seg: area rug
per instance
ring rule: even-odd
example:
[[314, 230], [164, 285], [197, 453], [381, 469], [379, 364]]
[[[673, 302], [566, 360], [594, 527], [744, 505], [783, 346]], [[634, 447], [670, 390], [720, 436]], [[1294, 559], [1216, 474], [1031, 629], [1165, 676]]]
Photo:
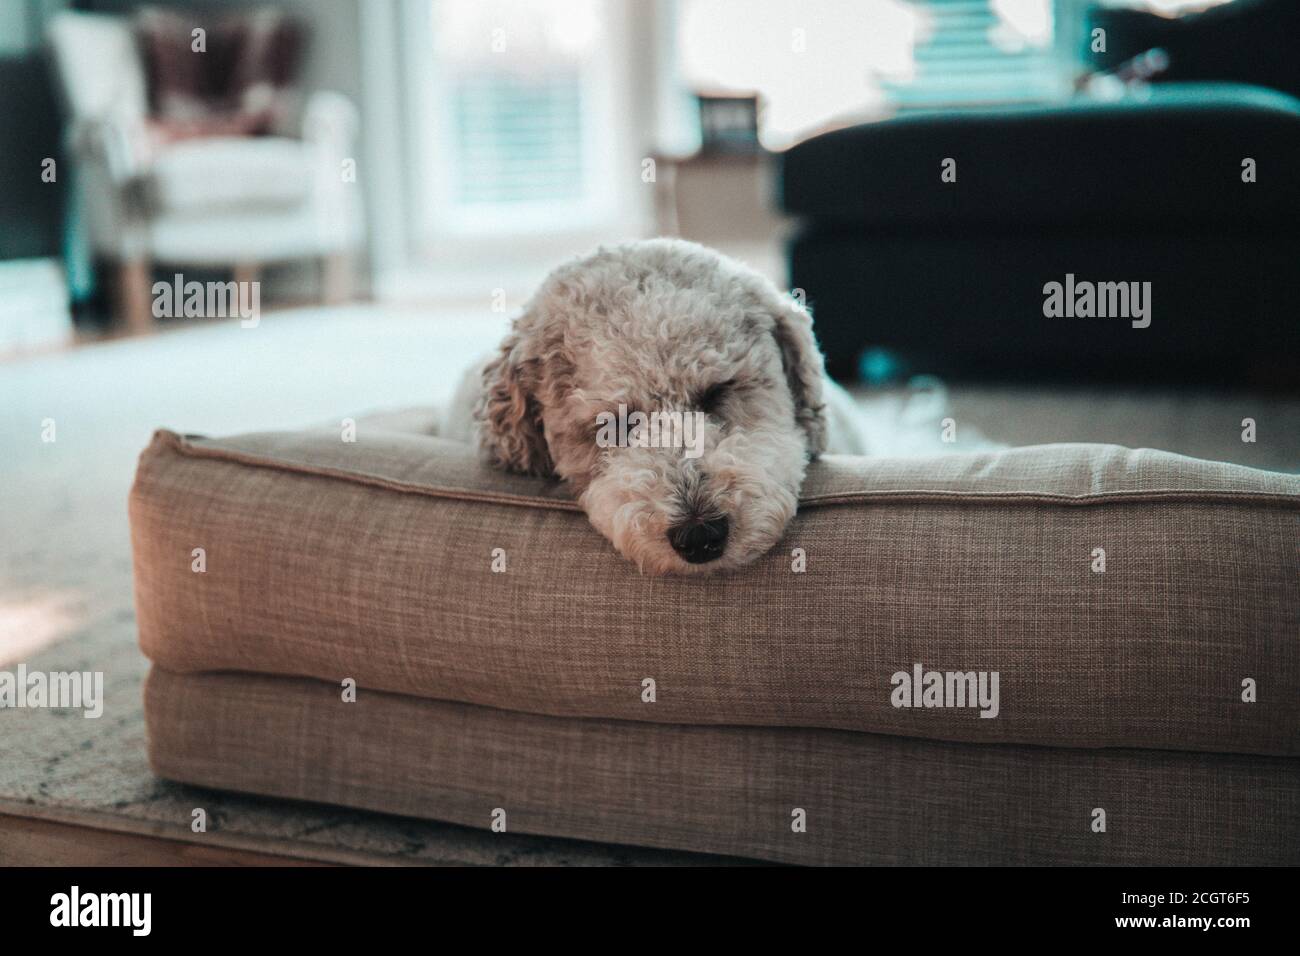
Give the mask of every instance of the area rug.
[[[460, 370], [500, 338], [506, 319], [485, 305], [458, 312], [404, 310], [369, 305], [268, 314], [256, 329], [225, 323], [75, 349], [0, 365], [0, 489], [0, 671], [24, 663], [32, 671], [95, 671], [104, 673], [105, 712], [95, 720], [69, 710], [0, 708], [0, 813], [334, 862], [561, 865], [717, 863], [712, 857], [475, 830], [444, 824], [208, 791], [155, 779], [146, 762], [140, 685], [147, 666], [136, 645], [126, 501], [137, 456], [156, 427], [211, 435], [318, 424], [372, 409], [440, 403], [449, 398]], [[956, 451], [990, 440], [1018, 444], [1046, 441], [1116, 441], [1293, 472], [1300, 466], [1300, 401], [1249, 396], [955, 388], [924, 405], [927, 420], [943, 409], [956, 420]], [[916, 393], [881, 392], [862, 398], [889, 435], [888, 416], [903, 417], [918, 408]], [[1257, 420], [1258, 441], [1242, 442], [1240, 420]], [[190, 829], [195, 809], [205, 810], [206, 832]], [[912, 451], [932, 451], [916, 438]]]

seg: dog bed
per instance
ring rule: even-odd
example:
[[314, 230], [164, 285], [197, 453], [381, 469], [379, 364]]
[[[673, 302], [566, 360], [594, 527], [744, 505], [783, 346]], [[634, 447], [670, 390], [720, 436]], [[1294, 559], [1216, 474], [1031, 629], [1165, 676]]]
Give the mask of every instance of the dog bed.
[[354, 436], [335, 428], [208, 439], [160, 431], [142, 455], [130, 503], [140, 644], [153, 663], [145, 698], [151, 764], [159, 775], [189, 783], [524, 832], [695, 850], [798, 863], [1300, 863], [1300, 478], [1147, 450], [1098, 445], [1056, 445], [924, 458], [873, 459], [829, 456], [810, 467], [800, 512], [774, 551], [739, 573], [694, 579], [643, 577], [598, 535], [559, 484], [483, 469], [469, 447], [430, 436], [419, 413], [358, 420]]

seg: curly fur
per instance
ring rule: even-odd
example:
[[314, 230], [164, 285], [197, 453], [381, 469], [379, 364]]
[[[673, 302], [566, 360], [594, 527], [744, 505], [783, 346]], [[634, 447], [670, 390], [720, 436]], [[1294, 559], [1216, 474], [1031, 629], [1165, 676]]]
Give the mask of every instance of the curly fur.
[[[555, 269], [532, 297], [493, 359], [467, 375], [443, 432], [477, 441], [484, 460], [501, 469], [562, 478], [570, 485], [594, 526], [626, 557], [649, 573], [709, 573], [745, 565], [774, 547], [794, 513], [808, 461], [823, 451], [864, 452], [852, 429], [838, 428], [825, 403], [843, 395], [827, 380], [808, 314], [760, 274], [701, 245], [659, 238], [607, 247]], [[698, 411], [702, 395], [727, 383], [707, 416], [702, 457], [690, 458], [680, 448], [600, 447], [595, 439], [597, 415], [624, 405], [647, 412]], [[731, 525], [723, 555], [710, 563], [688, 564], [673, 548], [667, 535], [677, 524], [725, 515]]]

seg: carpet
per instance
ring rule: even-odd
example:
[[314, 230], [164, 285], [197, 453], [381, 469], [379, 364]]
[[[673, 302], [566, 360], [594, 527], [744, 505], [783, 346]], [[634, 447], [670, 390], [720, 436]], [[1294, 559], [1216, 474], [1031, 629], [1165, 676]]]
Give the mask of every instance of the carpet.
[[[0, 669], [104, 672], [105, 714], [93, 721], [69, 710], [0, 708], [0, 812], [328, 861], [426, 864], [673, 865], [720, 862], [704, 856], [483, 831], [430, 822], [209, 791], [156, 779], [145, 759], [140, 683], [148, 666], [136, 645], [126, 501], [137, 456], [157, 426], [206, 435], [313, 425], [373, 409], [439, 403], [449, 398], [462, 368], [497, 342], [507, 321], [485, 305], [456, 312], [354, 306], [274, 312], [250, 330], [234, 322], [179, 328], [150, 338], [114, 341], [0, 365]], [[1300, 400], [1245, 395], [953, 388], [941, 399], [958, 425], [957, 451], [981, 442], [1116, 441], [1287, 471], [1300, 470]], [[878, 421], [902, 420], [915, 395], [884, 392], [861, 396]], [[1256, 419], [1258, 442], [1242, 443], [1240, 420]], [[190, 831], [195, 808], [206, 810], [207, 832]], [[933, 435], [908, 446], [924, 452]]]

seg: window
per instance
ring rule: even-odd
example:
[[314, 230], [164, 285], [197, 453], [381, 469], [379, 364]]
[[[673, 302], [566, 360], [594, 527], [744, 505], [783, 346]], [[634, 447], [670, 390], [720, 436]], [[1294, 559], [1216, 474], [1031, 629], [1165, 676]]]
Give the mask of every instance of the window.
[[1071, 65], [1061, 53], [1053, 17], [1058, 6], [1079, 6], [1074, 0], [801, 0], [679, 0], [678, 48], [685, 81], [696, 91], [758, 92], [766, 104], [759, 134], [767, 146], [777, 149], [827, 126], [881, 117], [899, 110], [1049, 100], [1067, 92]]
[[892, 100], [900, 109], [999, 104], [1050, 100], [1065, 92], [1066, 73], [1059, 68], [1063, 62], [1054, 49], [1054, 15], [1052, 0], [928, 0], [922, 7], [928, 21], [925, 37], [915, 50], [916, 74], [906, 83], [888, 84], [887, 89]]
[[425, 18], [413, 57], [417, 66], [416, 126], [419, 132], [416, 173], [423, 190], [425, 235], [438, 238], [486, 236], [596, 227], [615, 214], [614, 166], [618, 122], [615, 101], [618, 78], [612, 52], [615, 27], [612, 5], [596, 0], [424, 0]]

